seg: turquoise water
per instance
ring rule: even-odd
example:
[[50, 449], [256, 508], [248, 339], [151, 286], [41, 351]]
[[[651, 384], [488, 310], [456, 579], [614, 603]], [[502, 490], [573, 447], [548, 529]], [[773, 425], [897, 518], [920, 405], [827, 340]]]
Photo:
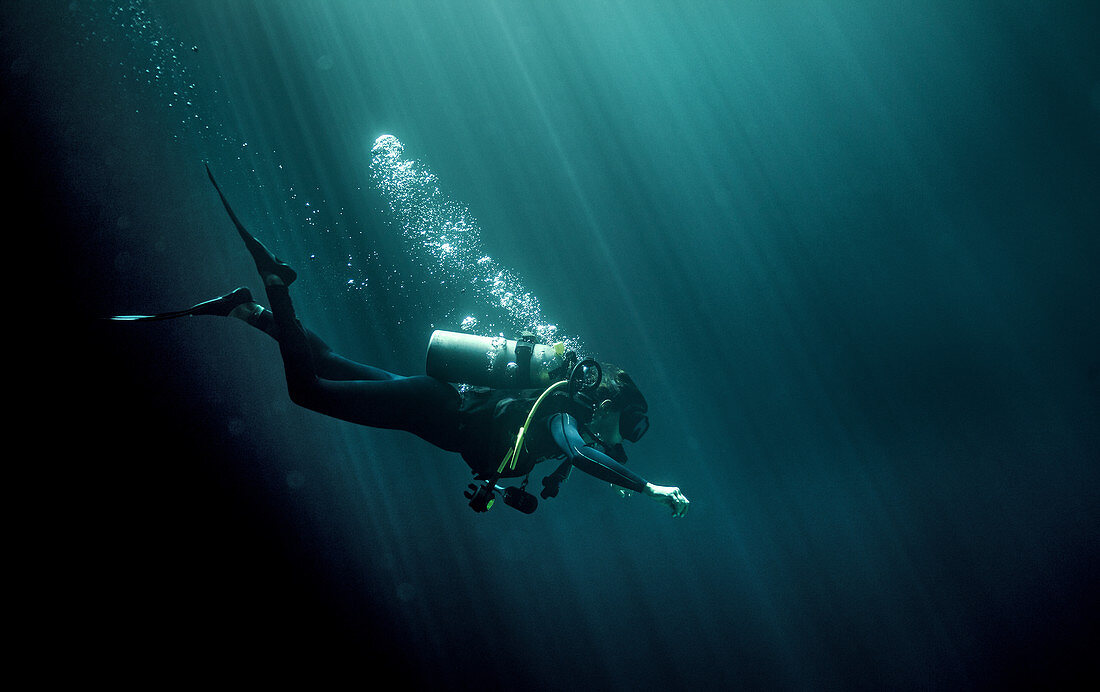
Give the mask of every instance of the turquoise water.
[[[11, 2], [0, 12], [10, 219], [29, 211], [13, 262], [45, 280], [18, 303], [37, 359], [18, 401], [45, 454], [24, 464], [42, 476], [27, 532], [39, 578], [27, 643], [31, 652], [101, 676], [240, 674], [273, 678], [298, 667], [370, 678], [393, 668], [414, 688], [959, 689], [1097, 675], [1085, 642], [1096, 621], [1100, 336], [1096, 318], [1100, 163], [1100, 14], [1087, 3], [991, 2], [357, 2]], [[428, 334], [437, 327], [495, 335], [530, 328], [629, 369], [650, 400], [653, 429], [630, 453], [631, 466], [654, 483], [680, 486], [693, 503], [685, 520], [578, 474], [531, 517], [502, 506], [477, 516], [465, 504], [466, 464], [407, 435], [352, 427], [291, 405], [274, 342], [237, 321], [201, 318], [151, 324], [104, 324], [82, 318], [177, 309], [244, 285], [263, 290], [204, 173], [208, 162], [243, 222], [300, 272], [293, 294], [300, 318], [345, 355], [405, 374], [421, 373]]]

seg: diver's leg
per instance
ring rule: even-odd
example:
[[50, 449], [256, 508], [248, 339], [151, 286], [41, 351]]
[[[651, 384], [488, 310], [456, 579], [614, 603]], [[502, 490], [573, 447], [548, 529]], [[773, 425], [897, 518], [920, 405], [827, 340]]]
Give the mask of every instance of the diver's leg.
[[353, 366], [366, 369], [367, 378], [343, 380], [323, 379], [316, 370], [309, 338], [295, 315], [288, 288], [276, 276], [266, 287], [279, 337], [278, 341], [290, 397], [296, 404], [325, 415], [361, 425], [410, 432], [445, 450], [458, 451], [457, 413], [459, 400], [457, 393], [449, 384], [426, 376], [404, 377], [359, 364]]
[[[322, 379], [337, 380], [382, 380], [398, 377], [382, 369], [354, 361], [338, 354], [317, 334], [303, 326], [308, 341], [316, 375]], [[252, 302], [241, 305], [232, 312], [230, 316], [239, 318], [275, 339], [279, 340], [279, 330], [272, 312], [257, 303]]]
[[292, 401], [304, 407], [326, 415], [367, 426], [409, 431], [444, 449], [457, 451], [457, 422], [458, 394], [449, 384], [427, 377], [402, 377], [373, 368], [370, 379], [330, 380], [319, 377], [308, 334], [296, 317], [288, 288], [297, 274], [287, 265], [276, 258], [246, 230], [236, 217], [207, 167], [209, 178], [217, 190], [225, 208], [253, 257], [267, 293], [289, 393]]
[[[288, 287], [296, 278], [296, 272], [287, 264], [276, 258], [266, 247], [244, 228], [215, 180], [210, 168], [206, 166], [208, 176], [232, 222], [253, 258], [258, 271], [266, 286], [269, 282], [273, 281]], [[318, 376], [329, 379], [387, 379], [389, 373], [345, 359], [337, 355], [321, 339], [311, 332], [304, 330], [313, 355], [314, 366]], [[272, 314], [249, 298], [249, 302], [239, 305], [231, 314], [258, 328], [280, 341], [280, 327]], [[299, 324], [296, 330], [303, 330]], [[298, 338], [295, 333], [290, 338]]]

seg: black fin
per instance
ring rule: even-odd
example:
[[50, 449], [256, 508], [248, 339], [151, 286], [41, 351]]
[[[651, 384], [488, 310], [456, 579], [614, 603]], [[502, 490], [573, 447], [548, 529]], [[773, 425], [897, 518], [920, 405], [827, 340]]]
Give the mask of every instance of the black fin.
[[236, 216], [217, 183], [208, 165], [204, 164], [210, 180], [218, 193], [223, 205], [250, 253], [261, 276], [276, 274], [288, 287], [297, 277], [296, 272], [287, 264], [276, 257], [259, 241], [247, 231]]
[[105, 319], [116, 321], [152, 321], [172, 319], [188, 316], [210, 315], [217, 316], [228, 316], [233, 309], [244, 303], [253, 302], [252, 294], [247, 287], [239, 287], [230, 293], [220, 297], [197, 304], [187, 309], [150, 315], [128, 315], [112, 316]]

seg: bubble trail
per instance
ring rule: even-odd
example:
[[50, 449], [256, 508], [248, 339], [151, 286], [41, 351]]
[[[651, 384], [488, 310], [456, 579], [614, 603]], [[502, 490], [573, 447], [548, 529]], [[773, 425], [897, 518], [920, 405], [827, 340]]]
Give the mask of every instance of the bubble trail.
[[433, 276], [457, 291], [467, 290], [491, 313], [495, 313], [500, 321], [489, 318], [483, 323], [472, 315], [462, 320], [462, 328], [507, 333], [510, 337], [526, 330], [533, 331], [543, 343], [564, 342], [569, 349], [581, 352], [578, 341], [559, 333], [558, 327], [544, 317], [538, 298], [526, 289], [517, 275], [497, 262], [483, 250], [478, 223], [466, 206], [450, 198], [440, 189], [437, 178], [423, 163], [404, 158], [404, 146], [395, 136], [386, 134], [377, 138], [372, 146], [371, 181], [384, 196], [410, 251], [429, 260], [426, 267]]

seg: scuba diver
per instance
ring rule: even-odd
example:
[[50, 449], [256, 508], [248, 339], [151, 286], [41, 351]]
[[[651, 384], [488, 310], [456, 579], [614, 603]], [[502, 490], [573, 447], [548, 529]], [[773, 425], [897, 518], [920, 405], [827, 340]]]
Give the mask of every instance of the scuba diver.
[[[235, 317], [275, 338], [280, 349], [290, 400], [304, 408], [348, 422], [378, 428], [408, 431], [444, 450], [461, 454], [476, 478], [465, 494], [475, 512], [487, 511], [497, 498], [527, 514], [534, 511], [539, 501], [525, 489], [535, 464], [556, 459], [556, 468], [542, 480], [541, 498], [553, 498], [574, 467], [627, 491], [640, 493], [670, 508], [674, 517], [684, 517], [690, 503], [678, 487], [655, 486], [625, 466], [624, 441], [637, 442], [648, 429], [647, 402], [629, 375], [617, 367], [563, 352], [562, 344], [550, 347], [535, 343], [531, 335], [512, 341], [437, 331], [429, 344], [427, 375], [402, 376], [340, 356], [297, 319], [289, 291], [297, 273], [248, 232], [236, 216], [207, 166], [207, 174], [261, 275], [270, 309], [258, 304], [247, 287], [176, 312], [109, 318], [115, 320], [158, 320], [205, 315]], [[485, 358], [495, 347], [502, 365], [493, 386], [477, 386], [475, 369], [486, 373]], [[524, 478], [519, 487], [500, 487], [502, 478]]]

